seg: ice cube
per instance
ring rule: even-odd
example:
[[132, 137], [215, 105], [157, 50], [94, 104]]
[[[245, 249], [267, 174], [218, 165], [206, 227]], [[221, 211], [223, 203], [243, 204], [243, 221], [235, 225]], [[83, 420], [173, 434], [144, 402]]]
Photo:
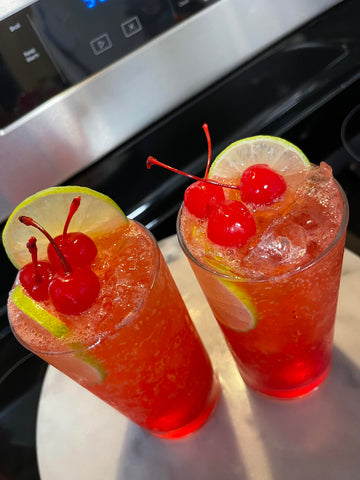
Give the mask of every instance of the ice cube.
[[313, 166], [310, 170], [309, 174], [305, 182], [302, 183], [298, 188], [296, 192], [296, 196], [299, 200], [304, 198], [307, 202], [310, 199], [327, 209], [332, 203], [334, 194], [336, 190], [332, 174], [332, 168], [324, 162], [321, 162], [319, 166]]
[[335, 182], [332, 176], [332, 168], [323, 162], [318, 167], [314, 167], [306, 183], [299, 187], [297, 194], [298, 198], [291, 212], [286, 215], [288, 219], [301, 226], [306, 230], [308, 238], [308, 243], [317, 244], [320, 249], [325, 249], [331, 242], [336, 235], [341, 222], [342, 202]]
[[305, 230], [302, 226], [297, 224], [286, 218], [280, 218], [271, 224], [264, 232], [259, 243], [251, 250], [247, 256], [246, 261], [247, 267], [261, 275], [271, 275], [285, 272], [303, 263], [307, 252], [308, 238]]

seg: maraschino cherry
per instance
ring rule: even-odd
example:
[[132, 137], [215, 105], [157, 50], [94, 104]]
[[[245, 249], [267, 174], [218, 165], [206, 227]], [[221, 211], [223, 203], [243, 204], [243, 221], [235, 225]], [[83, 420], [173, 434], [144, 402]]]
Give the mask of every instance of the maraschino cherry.
[[184, 203], [189, 212], [199, 218], [204, 218], [208, 217], [211, 206], [216, 205], [225, 200], [223, 188], [209, 183], [205, 181], [196, 181], [185, 190], [184, 197]]
[[99, 293], [100, 287], [99, 279], [93, 271], [87, 266], [83, 266], [72, 268], [57, 245], [52, 237], [43, 227], [30, 217], [24, 216], [19, 217], [20, 222], [28, 226], [34, 227], [44, 234], [54, 248], [60, 260], [62, 269], [57, 272], [51, 280], [48, 287], [49, 297], [56, 310], [61, 313], [68, 314], [79, 314], [88, 309], [95, 301]]
[[219, 245], [227, 247], [242, 247], [256, 232], [256, 225], [253, 216], [247, 207], [241, 202], [237, 201], [225, 200], [211, 210], [211, 212], [208, 218], [207, 235], [210, 240]]
[[49, 285], [55, 274], [54, 266], [51, 263], [43, 261], [38, 261], [37, 252], [37, 246], [36, 244], [37, 240], [35, 237], [31, 237], [26, 245], [31, 255], [32, 262], [22, 267], [19, 273], [19, 279], [21, 284], [33, 299], [37, 301], [44, 301], [48, 299], [49, 295], [48, 291]]
[[[92, 239], [83, 233], [79, 232], [74, 232], [68, 233], [68, 229], [70, 222], [80, 205], [81, 198], [80, 196], [73, 199], [70, 207], [68, 216], [65, 223], [62, 235], [59, 235], [54, 238], [55, 243], [57, 244], [66, 260], [70, 263], [72, 267], [91, 265], [97, 254], [97, 249]], [[61, 268], [61, 261], [58, 254], [50, 241], [47, 252], [49, 260], [53, 264], [59, 269]]]
[[241, 198], [244, 202], [259, 206], [262, 205], [269, 205], [280, 199], [286, 191], [287, 185], [283, 177], [274, 170], [265, 164], [257, 164], [247, 168], [242, 174], [240, 182]]
[[100, 288], [100, 284], [97, 276], [91, 269], [84, 267], [76, 267], [70, 271], [58, 272], [49, 285], [49, 297], [57, 311], [66, 314], [79, 314], [91, 307], [98, 296]]

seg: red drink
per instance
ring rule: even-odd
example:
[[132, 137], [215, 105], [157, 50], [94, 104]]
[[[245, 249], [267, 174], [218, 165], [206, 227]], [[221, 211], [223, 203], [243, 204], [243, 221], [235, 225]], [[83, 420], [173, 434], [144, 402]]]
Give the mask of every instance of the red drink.
[[[271, 396], [286, 398], [302, 395], [313, 389], [326, 377], [330, 364], [334, 330], [334, 325], [348, 214], [347, 202], [344, 194], [332, 177], [330, 168], [322, 163], [321, 167], [311, 167], [297, 179], [293, 178], [281, 200], [265, 206], [249, 205], [256, 224], [256, 233], [244, 245], [237, 247], [223, 247], [210, 241], [207, 235], [208, 218], [200, 219], [193, 215], [183, 206], [178, 218], [178, 235], [180, 243], [206, 296], [246, 384], [253, 389]], [[240, 192], [229, 189], [227, 196], [240, 199]], [[237, 179], [227, 178], [223, 183], [236, 183]]]
[[93, 238], [98, 252], [92, 267], [100, 282], [100, 293], [94, 304], [86, 311], [77, 315], [68, 315], [57, 312], [49, 301], [38, 302], [39, 306], [56, 318], [51, 332], [49, 332], [51, 317], [45, 317], [46, 328], [40, 325], [41, 318], [35, 320], [24, 313], [9, 299], [9, 317], [14, 334], [22, 344], [141, 426], [159, 436], [173, 438], [185, 435], [197, 429], [207, 418], [211, 412], [218, 396], [219, 388], [209, 359], [154, 238], [145, 229], [131, 220], [129, 226], [107, 235]]

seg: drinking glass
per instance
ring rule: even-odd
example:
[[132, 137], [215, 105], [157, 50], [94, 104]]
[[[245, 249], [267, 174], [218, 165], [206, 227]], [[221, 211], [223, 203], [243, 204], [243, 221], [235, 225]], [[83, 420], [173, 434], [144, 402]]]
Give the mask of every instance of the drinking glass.
[[177, 230], [179, 242], [206, 297], [214, 315], [222, 331], [244, 381], [251, 389], [273, 397], [288, 398], [301, 396], [316, 388], [325, 378], [329, 370], [333, 345], [334, 327], [348, 216], [348, 203], [342, 188], [337, 184], [342, 199], [343, 209], [341, 226], [332, 243], [308, 264], [277, 276], [263, 279], [250, 279], [237, 277], [225, 272], [219, 272], [210, 265], [201, 263], [194, 257], [185, 241], [181, 230], [182, 206], [178, 215]]
[[[153, 235], [137, 222], [129, 221], [134, 235], [129, 240], [126, 255], [131, 271], [120, 273], [118, 280], [126, 290], [127, 285], [120, 277], [126, 274], [138, 283], [143, 272], [141, 254], [146, 256], [151, 277], [148, 287], [126, 307], [126, 315], [122, 317], [124, 299], [116, 290], [111, 292], [107, 304], [94, 305], [89, 324], [68, 326], [71, 319], [59, 316], [65, 323], [59, 325], [56, 317], [51, 328], [51, 317], [40, 318], [36, 321], [17, 308], [9, 296], [8, 308], [10, 323], [14, 334], [22, 345], [67, 375], [130, 419], [153, 434], [165, 438], [176, 438], [191, 433], [203, 424], [212, 411], [219, 394], [219, 384], [209, 358]], [[85, 328], [92, 329], [91, 341], [85, 342], [83, 336]], [[139, 245], [140, 238], [147, 245], [142, 254]], [[113, 254], [111, 261], [115, 265], [118, 260]], [[47, 328], [41, 325], [41, 321], [46, 322]], [[103, 321], [98, 323], [101, 314]]]

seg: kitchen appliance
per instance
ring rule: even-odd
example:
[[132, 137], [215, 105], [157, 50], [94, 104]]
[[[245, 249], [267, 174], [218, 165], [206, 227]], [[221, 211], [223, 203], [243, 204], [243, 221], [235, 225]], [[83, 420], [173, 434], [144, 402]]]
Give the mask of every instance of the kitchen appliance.
[[124, 0], [39, 0], [35, 2], [1, 0], [0, 42], [1, 62], [0, 126], [1, 142], [0, 219], [4, 219], [23, 198], [44, 187], [62, 182], [111, 151], [228, 73], [282, 36], [337, 2], [333, 0], [319, 0], [312, 2], [278, 0], [274, 2], [243, 0]]
[[[0, 114], [0, 214], [3, 222], [13, 207], [26, 196], [41, 188], [60, 183], [85, 185], [102, 191], [116, 200], [130, 217], [140, 220], [160, 239], [174, 233], [176, 215], [187, 180], [159, 169], [146, 170], [145, 163], [148, 154], [197, 175], [203, 172], [207, 157], [206, 144], [201, 127], [204, 122], [209, 123], [214, 156], [231, 142], [245, 136], [261, 133], [283, 136], [298, 145], [314, 163], [327, 160], [348, 195], [350, 206], [348, 246], [359, 253], [360, 224], [356, 214], [359, 202], [359, 163], [342, 144], [342, 127], [347, 116], [360, 102], [360, 33], [358, 29], [360, 6], [355, 0], [306, 2], [300, 1], [235, 1], [222, 0], [126, 1], [40, 0], [36, 2], [0, 0], [1, 101]], [[46, 365], [19, 346], [8, 329], [6, 317], [6, 298], [15, 273], [1, 249], [0, 391], [0, 476], [36, 479], [35, 423], [38, 397]], [[43, 76], [39, 79], [36, 64], [41, 61]], [[357, 135], [356, 128], [346, 132], [350, 140]]]

